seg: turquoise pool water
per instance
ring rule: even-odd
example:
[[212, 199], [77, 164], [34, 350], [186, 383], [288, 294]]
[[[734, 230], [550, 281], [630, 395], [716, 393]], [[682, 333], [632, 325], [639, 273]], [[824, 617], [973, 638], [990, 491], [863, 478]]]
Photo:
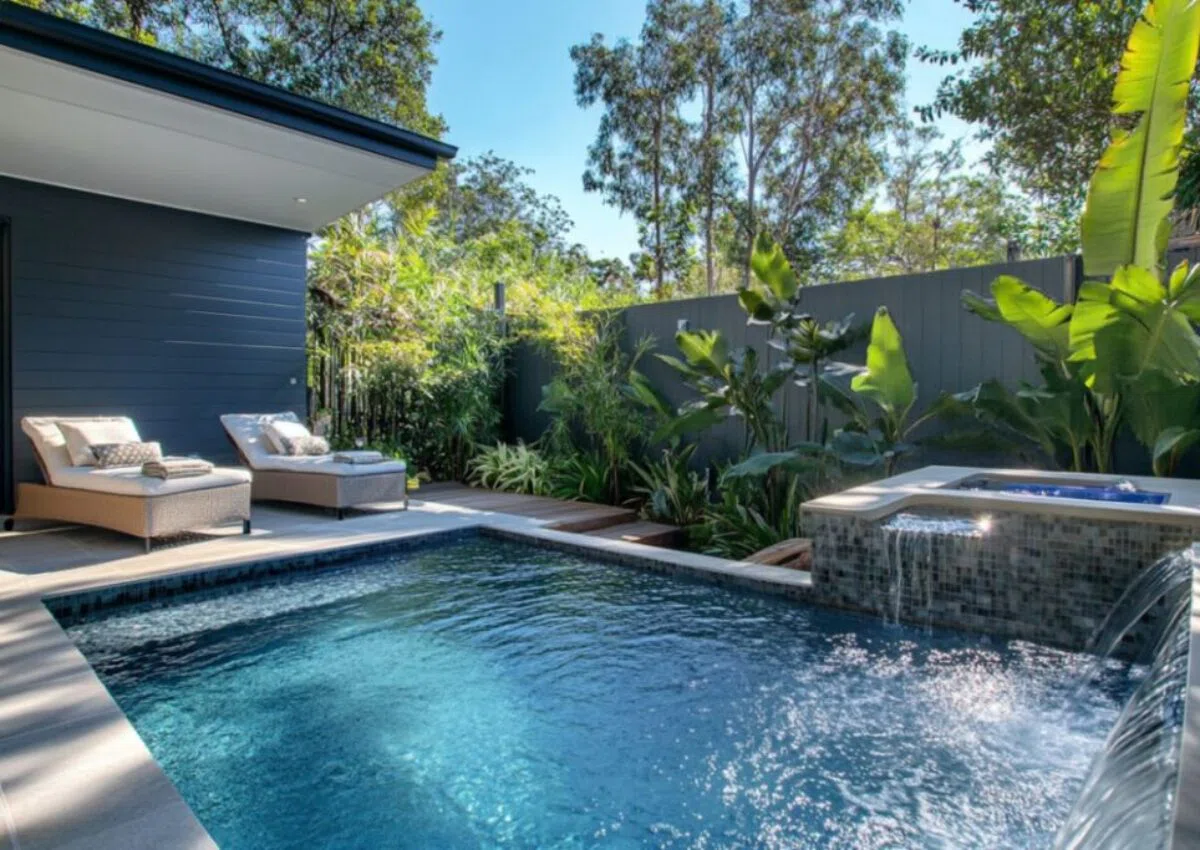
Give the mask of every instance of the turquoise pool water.
[[1095, 688], [1077, 695], [1072, 677], [1083, 659], [1037, 646], [913, 629], [482, 537], [319, 571], [212, 597], [179, 597], [170, 604], [117, 609], [66, 626], [182, 794], [224, 850], [434, 848], [1031, 848], [1048, 846], [1129, 690], [1125, 671], [1114, 667]]

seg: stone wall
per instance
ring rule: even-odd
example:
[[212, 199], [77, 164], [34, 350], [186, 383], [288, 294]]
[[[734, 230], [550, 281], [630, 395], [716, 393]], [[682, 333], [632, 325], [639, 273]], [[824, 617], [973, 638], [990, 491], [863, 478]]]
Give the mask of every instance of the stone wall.
[[[903, 543], [904, 569], [897, 564], [895, 532], [886, 532], [881, 523], [830, 514], [813, 514], [814, 558], [812, 572], [814, 601], [836, 607], [877, 612], [890, 618], [898, 612], [900, 621], [977, 631], [1005, 638], [1017, 638], [1079, 651], [1136, 575], [1164, 555], [1184, 548], [1200, 538], [1200, 531], [1178, 525], [1086, 520], [1020, 512], [990, 513], [990, 529], [979, 538], [943, 535]], [[1140, 651], [1142, 638], [1136, 632], [1123, 650], [1127, 656]], [[949, 516], [949, 512], [938, 510], [936, 516]]]

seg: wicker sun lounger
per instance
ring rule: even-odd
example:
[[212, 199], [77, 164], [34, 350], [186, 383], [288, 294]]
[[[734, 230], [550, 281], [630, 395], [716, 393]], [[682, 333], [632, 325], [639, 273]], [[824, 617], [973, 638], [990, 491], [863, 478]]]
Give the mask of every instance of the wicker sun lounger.
[[163, 479], [142, 475], [140, 467], [99, 468], [73, 465], [59, 423], [123, 422], [133, 427], [124, 417], [25, 417], [20, 426], [32, 442], [45, 484], [18, 483], [15, 514], [4, 525], [10, 531], [14, 520], [35, 519], [98, 526], [142, 538], [149, 552], [152, 539], [241, 520], [244, 534], [250, 531], [251, 475], [242, 469], [217, 467], [209, 474], [183, 478]]
[[229, 414], [221, 416], [221, 421], [244, 463], [253, 473], [253, 499], [259, 500], [292, 502], [333, 509], [340, 520], [348, 508], [371, 503], [402, 502], [407, 507], [406, 464], [402, 461], [388, 461], [372, 464], [337, 463], [332, 455], [295, 457], [277, 454], [271, 450], [263, 433], [264, 426], [275, 420], [298, 422], [295, 413]]

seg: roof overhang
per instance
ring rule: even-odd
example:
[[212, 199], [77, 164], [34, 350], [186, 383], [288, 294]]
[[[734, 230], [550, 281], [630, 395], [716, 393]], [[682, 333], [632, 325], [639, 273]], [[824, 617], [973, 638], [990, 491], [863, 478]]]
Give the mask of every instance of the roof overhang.
[[425, 174], [456, 153], [455, 147], [177, 56], [0, 0], [0, 133], [0, 175], [307, 232], [311, 232]]

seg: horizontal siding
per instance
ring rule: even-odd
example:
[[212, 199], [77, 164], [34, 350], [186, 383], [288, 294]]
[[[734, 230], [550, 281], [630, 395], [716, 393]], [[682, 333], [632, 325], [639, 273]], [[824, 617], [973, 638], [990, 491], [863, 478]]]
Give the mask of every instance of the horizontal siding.
[[132, 415], [144, 438], [159, 440], [170, 453], [202, 455], [226, 463], [235, 458], [217, 418], [225, 412], [291, 409], [305, 411], [305, 310], [306, 236], [298, 233], [0, 178], [0, 214], [12, 220], [14, 480], [38, 480], [31, 449], [18, 426], [22, 415]]

